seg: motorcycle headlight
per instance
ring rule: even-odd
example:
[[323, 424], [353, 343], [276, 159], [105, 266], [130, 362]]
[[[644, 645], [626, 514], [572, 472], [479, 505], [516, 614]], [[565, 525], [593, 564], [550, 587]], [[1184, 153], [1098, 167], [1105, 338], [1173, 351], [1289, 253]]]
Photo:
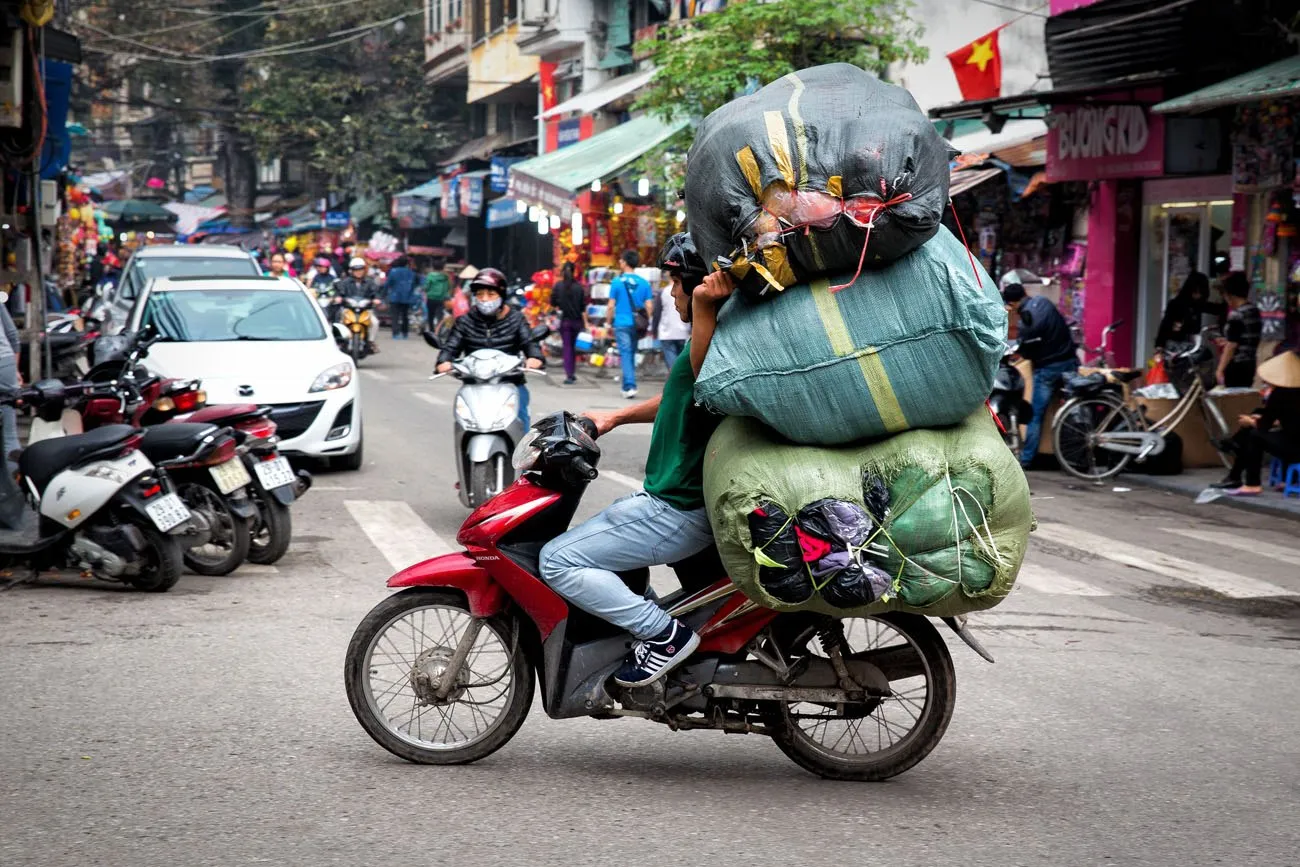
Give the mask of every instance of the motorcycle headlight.
[[351, 383], [353, 376], [353, 367], [351, 362], [344, 362], [326, 369], [320, 373], [308, 391], [312, 393], [333, 390], [345, 387]]
[[535, 444], [542, 434], [538, 431], [530, 431], [520, 442], [516, 448], [512, 457], [512, 463], [516, 471], [520, 473], [528, 472], [534, 468], [542, 453], [540, 448]]

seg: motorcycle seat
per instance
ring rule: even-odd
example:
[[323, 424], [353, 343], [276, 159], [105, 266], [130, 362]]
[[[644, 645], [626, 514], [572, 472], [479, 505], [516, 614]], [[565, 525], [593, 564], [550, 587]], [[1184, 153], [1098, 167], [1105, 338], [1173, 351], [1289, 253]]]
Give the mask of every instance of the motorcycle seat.
[[66, 469], [101, 458], [113, 456], [121, 450], [121, 445], [137, 432], [131, 425], [108, 425], [83, 434], [49, 439], [34, 443], [21, 452], [18, 463], [20, 472], [42, 491], [56, 475]]
[[255, 416], [269, 413], [269, 408], [249, 403], [240, 404], [221, 404], [206, 406], [186, 416], [184, 421], [194, 423], [205, 422], [212, 423], [216, 422], [231, 423]]
[[169, 423], [143, 429], [144, 437], [140, 447], [141, 451], [155, 463], [173, 460], [193, 454], [204, 438], [215, 434], [221, 429], [210, 423]]

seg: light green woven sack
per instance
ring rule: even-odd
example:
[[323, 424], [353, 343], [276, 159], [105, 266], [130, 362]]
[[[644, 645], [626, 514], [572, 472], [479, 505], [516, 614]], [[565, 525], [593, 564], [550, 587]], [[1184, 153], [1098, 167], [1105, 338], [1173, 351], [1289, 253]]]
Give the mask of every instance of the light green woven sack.
[[[733, 581], [752, 599], [776, 610], [809, 610], [848, 616], [896, 610], [935, 616], [949, 616], [992, 607], [1009, 594], [1022, 562], [1033, 523], [1027, 481], [1014, 455], [1005, 446], [987, 410], [982, 408], [951, 428], [911, 431], [869, 444], [834, 448], [801, 446], [786, 442], [752, 419], [726, 418], [710, 441], [704, 469], [705, 499], [720, 553]], [[762, 586], [749, 527], [749, 514], [765, 503], [774, 503], [790, 515], [825, 497], [863, 505], [863, 476], [881, 478], [890, 493], [890, 512], [869, 541], [888, 549], [884, 556], [869, 556], [863, 561], [885, 570], [893, 579], [889, 590], [871, 605], [853, 610], [834, 607], [816, 593], [808, 601], [790, 605], [771, 596]]]

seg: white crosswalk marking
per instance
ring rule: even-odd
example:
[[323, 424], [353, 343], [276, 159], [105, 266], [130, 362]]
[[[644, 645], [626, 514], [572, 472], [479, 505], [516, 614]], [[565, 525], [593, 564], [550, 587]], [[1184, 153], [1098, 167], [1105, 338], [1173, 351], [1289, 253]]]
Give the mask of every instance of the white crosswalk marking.
[[276, 574], [280, 571], [275, 565], [266, 565], [247, 563], [240, 564], [238, 571], [239, 575], [258, 574]]
[[448, 401], [440, 397], [424, 392], [415, 392], [414, 396], [418, 399], [435, 406], [448, 406]]
[[362, 369], [361, 372], [365, 377], [379, 381], [386, 381], [390, 378], [385, 374], [381, 372], [369, 369]]
[[345, 507], [375, 546], [385, 557], [396, 571], [430, 558], [450, 553], [453, 549], [418, 516], [408, 503], [400, 501], [345, 500]]
[[1062, 524], [1040, 524], [1036, 535], [1043, 539], [1096, 555], [1105, 559], [1185, 582], [1198, 585], [1232, 598], [1250, 598], [1300, 595], [1300, 592], [1246, 576], [1183, 559], [1100, 535], [1072, 528]]
[[1058, 570], [1051, 569], [1032, 562], [1027, 562], [1022, 565], [1015, 585], [1025, 587], [1039, 593], [1058, 595], [1092, 596], [1096, 597], [1113, 595], [1110, 591], [1072, 578], [1063, 574]]
[[601, 469], [600, 476], [614, 482], [629, 488], [639, 491], [643, 489], [643, 482], [632, 477], [615, 471]]
[[1161, 531], [1242, 551], [1281, 562], [1285, 564], [1300, 567], [1300, 547], [1292, 548], [1260, 541], [1240, 535], [1222, 531], [1165, 527]]

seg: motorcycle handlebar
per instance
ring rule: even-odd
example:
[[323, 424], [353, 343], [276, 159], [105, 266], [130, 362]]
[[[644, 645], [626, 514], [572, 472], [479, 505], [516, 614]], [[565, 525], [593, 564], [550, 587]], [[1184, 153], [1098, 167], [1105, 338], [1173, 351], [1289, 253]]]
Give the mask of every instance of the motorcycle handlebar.
[[585, 460], [579, 457], [572, 460], [570, 467], [576, 475], [588, 481], [594, 480], [598, 474], [596, 469]]

